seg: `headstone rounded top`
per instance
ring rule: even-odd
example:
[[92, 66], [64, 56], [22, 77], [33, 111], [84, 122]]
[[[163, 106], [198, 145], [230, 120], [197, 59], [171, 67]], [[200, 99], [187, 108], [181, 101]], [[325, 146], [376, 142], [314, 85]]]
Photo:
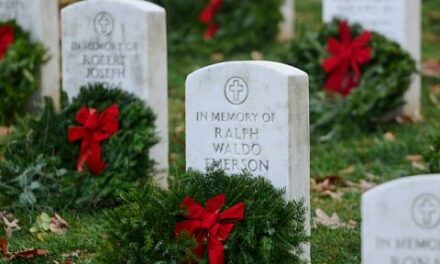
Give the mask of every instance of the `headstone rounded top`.
[[439, 253], [440, 221], [440, 174], [433, 174], [408, 177], [388, 182], [365, 193], [362, 199], [362, 264], [388, 263], [399, 264], [407, 264], [424, 263], [429, 264], [440, 263]]
[[153, 3], [147, 1], [137, 0], [87, 0], [83, 1], [73, 4], [67, 6], [67, 7], [63, 8], [62, 12], [73, 12], [77, 9], [90, 8], [90, 5], [95, 5], [101, 7], [104, 3], [108, 3], [114, 6], [120, 5], [126, 8], [129, 7], [133, 7], [137, 9], [141, 10], [145, 12], [152, 12], [157, 13], [155, 12], [165, 13], [165, 9], [160, 6]]
[[250, 67], [265, 68], [269, 70], [272, 70], [278, 73], [287, 77], [292, 76], [304, 75], [308, 76], [305, 72], [289, 65], [284, 64], [276, 62], [268, 61], [231, 61], [229, 62], [224, 62], [211, 65], [200, 69], [194, 72], [188, 76], [188, 80], [196, 77], [206, 72], [217, 71], [223, 68], [238, 67], [243, 68]]
[[141, 0], [85, 0], [65, 7], [62, 11], [63, 87], [70, 99], [75, 97], [79, 94], [80, 88], [88, 84], [101, 83], [107, 88], [118, 87], [123, 90], [134, 94], [145, 102], [157, 115], [155, 122], [160, 142], [152, 148], [150, 155], [157, 162], [156, 171], [156, 176], [160, 185], [165, 186], [168, 167], [168, 139], [167, 66], [166, 17], [165, 9], [155, 4]]
[[[288, 200], [304, 199], [307, 212], [305, 225], [309, 232], [310, 209], [309, 134], [308, 77], [306, 73], [291, 66], [275, 62], [263, 61], [230, 61], [216, 64], [202, 68], [189, 75], [186, 84], [186, 168], [203, 171], [212, 165], [230, 174], [240, 173], [246, 171], [255, 176], [263, 176], [277, 188], [285, 188], [285, 195]], [[304, 248], [304, 259], [309, 260], [309, 246]]]
[[399, 190], [403, 186], [410, 186], [416, 188], [420, 185], [423, 186], [428, 186], [434, 182], [438, 182], [440, 185], [440, 174], [431, 174], [429, 175], [411, 176], [396, 180], [391, 181], [378, 186], [368, 191], [363, 194], [363, 199], [368, 200], [370, 196], [382, 195], [386, 195], [384, 194], [390, 195], [394, 194], [396, 189]]

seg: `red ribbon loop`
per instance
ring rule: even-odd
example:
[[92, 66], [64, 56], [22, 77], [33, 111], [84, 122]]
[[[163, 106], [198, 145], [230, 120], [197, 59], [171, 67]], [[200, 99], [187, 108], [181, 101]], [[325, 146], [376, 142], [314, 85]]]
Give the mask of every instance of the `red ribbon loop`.
[[338, 93], [346, 97], [352, 89], [358, 86], [361, 78], [361, 66], [369, 62], [372, 58], [372, 51], [371, 47], [367, 47], [373, 35], [367, 31], [363, 32], [360, 36], [353, 40], [352, 33], [347, 21], [342, 21], [339, 27], [340, 39], [332, 38], [328, 40], [327, 49], [332, 56], [324, 61], [322, 65], [325, 71], [329, 76], [326, 81], [325, 86], [328, 91]]
[[100, 143], [118, 132], [119, 128], [119, 108], [116, 104], [109, 107], [101, 114], [95, 109], [91, 108], [89, 109], [85, 107], [81, 108], [76, 117], [77, 122], [84, 126], [78, 127], [70, 127], [68, 131], [68, 138], [69, 142], [74, 142], [82, 139], [82, 141], [79, 158], [77, 164], [77, 168], [78, 172], [82, 172], [85, 163], [93, 174], [98, 175], [106, 168], [106, 164], [103, 163], [101, 157], [101, 147]]
[[221, 7], [223, 3], [223, 0], [211, 0], [209, 4], [206, 7], [201, 13], [199, 17], [199, 21], [203, 24], [207, 25], [208, 27], [204, 34], [204, 38], [207, 39], [212, 39], [216, 34], [219, 29], [219, 25], [215, 23], [214, 19], [215, 15]]
[[190, 219], [176, 224], [174, 232], [177, 238], [184, 231], [196, 237], [197, 245], [193, 252], [200, 258], [202, 258], [204, 254], [206, 245], [208, 245], [209, 264], [224, 264], [224, 251], [223, 242], [226, 241], [229, 235], [232, 231], [236, 222], [244, 220], [245, 208], [244, 203], [239, 203], [222, 212], [219, 211], [224, 207], [226, 199], [226, 194], [221, 194], [207, 201], [206, 205], [206, 209], [199, 205], [190, 197], [185, 198], [181, 205], [185, 210], [186, 217]]
[[6, 25], [0, 27], [0, 59], [1, 61], [4, 57], [10, 46], [11, 45], [14, 43], [14, 30], [12, 26]]

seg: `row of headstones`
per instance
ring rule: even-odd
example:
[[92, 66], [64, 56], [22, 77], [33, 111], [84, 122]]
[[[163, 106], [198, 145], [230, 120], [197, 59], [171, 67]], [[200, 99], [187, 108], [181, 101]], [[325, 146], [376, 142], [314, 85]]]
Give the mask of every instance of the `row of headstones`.
[[[391, 39], [395, 41], [411, 54], [420, 69], [421, 59], [421, 0], [323, 0], [323, 18], [324, 22], [329, 22], [334, 18], [344, 18], [353, 23], [360, 23], [364, 28], [381, 33]], [[421, 110], [421, 78], [417, 74], [413, 79], [411, 86], [405, 96], [407, 104], [404, 108], [404, 114], [410, 117], [416, 121], [422, 119]], [[294, 37], [295, 29], [295, 0], [284, 0], [281, 10], [284, 19], [280, 26], [279, 40], [289, 40]]]
[[[168, 116], [167, 95], [167, 82], [166, 33], [165, 11], [161, 8], [148, 2], [128, 0], [90, 0], [83, 3], [76, 4], [64, 9], [62, 13], [62, 36], [63, 88], [71, 98], [76, 95], [80, 86], [95, 82], [105, 83], [109, 86], [120, 86], [144, 99], [158, 115], [157, 123], [158, 133], [162, 140], [150, 153], [155, 157], [161, 177], [160, 181], [164, 184], [168, 163], [168, 127], [167, 120]], [[40, 77], [41, 85], [41, 90], [36, 99], [40, 100], [46, 96], [53, 98], [58, 108], [61, 75], [60, 68], [60, 46], [59, 5], [58, 0], [0, 0], [0, 21], [15, 19], [24, 29], [29, 30], [34, 39], [41, 42], [47, 48], [50, 59], [42, 68]], [[291, 38], [293, 33], [291, 25], [293, 18], [293, 0], [287, 0], [281, 9], [285, 19], [280, 26], [280, 38]]]
[[[186, 85], [186, 103], [187, 167], [202, 170], [215, 163], [229, 173], [239, 172], [244, 169], [267, 178], [277, 187], [286, 188], [286, 199], [304, 199], [308, 212], [306, 228], [310, 233], [310, 202], [308, 78], [306, 73], [286, 65], [270, 62], [229, 62], [206, 67], [190, 75]], [[116, 85], [136, 94], [147, 102], [158, 115], [157, 125], [162, 142], [152, 152], [162, 176], [158, 181], [164, 184], [168, 163], [166, 32], [165, 10], [148, 2], [136, 0], [88, 0], [69, 6], [62, 11], [63, 75], [63, 87], [71, 98], [77, 93], [80, 86], [95, 82], [103, 82], [110, 86]], [[365, 195], [363, 205], [363, 241], [364, 263], [440, 263], [433, 258], [440, 253], [439, 227], [440, 220], [439, 183], [436, 177], [420, 177], [386, 185], [378, 188]], [[308, 245], [305, 249], [304, 259], [311, 259]], [[28, 19], [40, 17], [32, 12]], [[18, 0], [13, 0], [6, 3], [23, 3]], [[25, 5], [17, 5], [24, 9]]]
[[[367, 29], [380, 32], [399, 43], [402, 47], [408, 50], [420, 66], [421, 54], [421, 0], [323, 0], [323, 16], [325, 23], [336, 17], [342, 17], [354, 22], [359, 22]], [[52, 59], [43, 67], [41, 76], [42, 88], [41, 95], [58, 98], [60, 74], [59, 56], [60, 52], [59, 39], [58, 6], [58, 0], [0, 0], [0, 21], [15, 19], [26, 29], [30, 30], [34, 38], [44, 43]], [[420, 110], [421, 84], [421, 77], [415, 76], [412, 85], [406, 95], [407, 104], [404, 110], [406, 114], [417, 120], [421, 118]], [[294, 0], [285, 0], [281, 9], [284, 19], [280, 26], [280, 39], [291, 39], [294, 34]], [[102, 34], [114, 26], [112, 18], [102, 14], [99, 21], [87, 21], [89, 27]], [[115, 69], [113, 71], [103, 72], [96, 71], [90, 72], [91, 77], [126, 75], [126, 72]], [[122, 47], [113, 47], [123, 49], [127, 51], [142, 47], [126, 46]], [[147, 32], [146, 27], [140, 32]], [[83, 34], [75, 32], [73, 34]], [[89, 47], [93, 49], [98, 47]]]

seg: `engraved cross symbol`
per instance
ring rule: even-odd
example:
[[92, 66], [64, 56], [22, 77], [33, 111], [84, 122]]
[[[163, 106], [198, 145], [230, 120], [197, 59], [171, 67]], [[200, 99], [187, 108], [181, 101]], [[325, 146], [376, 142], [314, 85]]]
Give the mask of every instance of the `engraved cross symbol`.
[[95, 32], [101, 35], [108, 35], [112, 33], [113, 31], [114, 23], [114, 19], [112, 15], [106, 12], [102, 12], [95, 16], [94, 20], [94, 24]]
[[422, 220], [424, 224], [429, 225], [432, 223], [433, 219], [432, 219], [436, 211], [436, 205], [429, 199], [427, 198], [426, 197], [420, 205], [418, 211], [423, 215]]
[[234, 101], [240, 101], [240, 95], [244, 90], [243, 84], [242, 86], [237, 79], [232, 82], [234, 83], [229, 86], [230, 93], [231, 92], [233, 93], [233, 97]]
[[109, 29], [108, 27], [111, 26], [112, 21], [111, 20], [110, 18], [104, 15], [102, 15], [98, 20], [98, 24], [101, 28], [101, 32], [103, 33], [107, 33]]
[[248, 86], [247, 84], [242, 78], [238, 77], [232, 77], [227, 81], [225, 86], [224, 87], [224, 92], [226, 100], [230, 103], [234, 105], [240, 105], [244, 103], [247, 99], [249, 92]]

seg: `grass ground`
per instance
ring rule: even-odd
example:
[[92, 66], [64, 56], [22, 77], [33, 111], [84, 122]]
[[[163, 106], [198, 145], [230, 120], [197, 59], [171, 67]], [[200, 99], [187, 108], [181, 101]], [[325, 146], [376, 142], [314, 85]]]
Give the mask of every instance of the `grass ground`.
[[[423, 114], [426, 121], [416, 124], [391, 124], [383, 126], [375, 132], [367, 134], [354, 133], [351, 137], [322, 143], [312, 137], [311, 171], [314, 178], [336, 175], [343, 176], [346, 180], [357, 181], [368, 178], [378, 184], [405, 176], [424, 173], [423, 169], [417, 169], [405, 158], [409, 155], [417, 155], [423, 153], [429, 146], [429, 134], [439, 128], [440, 110], [433, 105], [428, 97], [429, 88], [440, 83], [440, 78], [423, 78]], [[11, 251], [26, 248], [43, 248], [51, 251], [48, 258], [35, 259], [31, 263], [56, 263], [52, 261], [62, 261], [72, 257], [63, 257], [63, 253], [69, 253], [81, 250], [80, 258], [73, 258], [74, 263], [93, 263], [92, 259], [100, 240], [105, 239], [105, 231], [102, 224], [103, 212], [98, 212], [91, 214], [75, 214], [61, 211], [62, 216], [71, 224], [67, 236], [49, 236], [42, 242], [33, 237], [28, 230], [34, 220], [35, 215], [39, 212], [18, 216], [24, 229], [11, 239]], [[341, 228], [334, 230], [320, 226], [314, 229], [311, 240], [313, 264], [351, 264], [360, 263], [360, 192], [353, 191], [345, 194], [341, 200], [325, 197], [318, 193], [312, 193], [312, 211], [320, 208], [329, 213], [337, 213], [342, 221], [355, 220], [359, 225], [354, 229]], [[199, 58], [191, 56], [175, 56], [171, 55], [169, 59], [170, 144], [171, 173], [183, 170], [185, 149], [184, 134], [184, 82], [187, 74], [203, 66], [216, 62], [216, 58]], [[434, 24], [440, 21], [440, 9], [437, 0], [425, 0], [423, 19], [423, 59], [428, 60], [440, 60], [440, 31], [440, 25]], [[319, 0], [297, 0], [297, 37], [303, 36], [306, 32], [317, 29], [320, 24], [321, 5]], [[283, 44], [269, 47], [263, 51], [266, 59], [278, 60], [284, 48]], [[225, 58], [226, 60], [237, 59], [250, 59], [250, 52]], [[394, 134], [396, 139], [392, 141], [384, 139], [383, 135], [388, 132]], [[354, 169], [341, 175], [340, 171], [350, 167]], [[19, 263], [30, 263], [24, 261]]]

